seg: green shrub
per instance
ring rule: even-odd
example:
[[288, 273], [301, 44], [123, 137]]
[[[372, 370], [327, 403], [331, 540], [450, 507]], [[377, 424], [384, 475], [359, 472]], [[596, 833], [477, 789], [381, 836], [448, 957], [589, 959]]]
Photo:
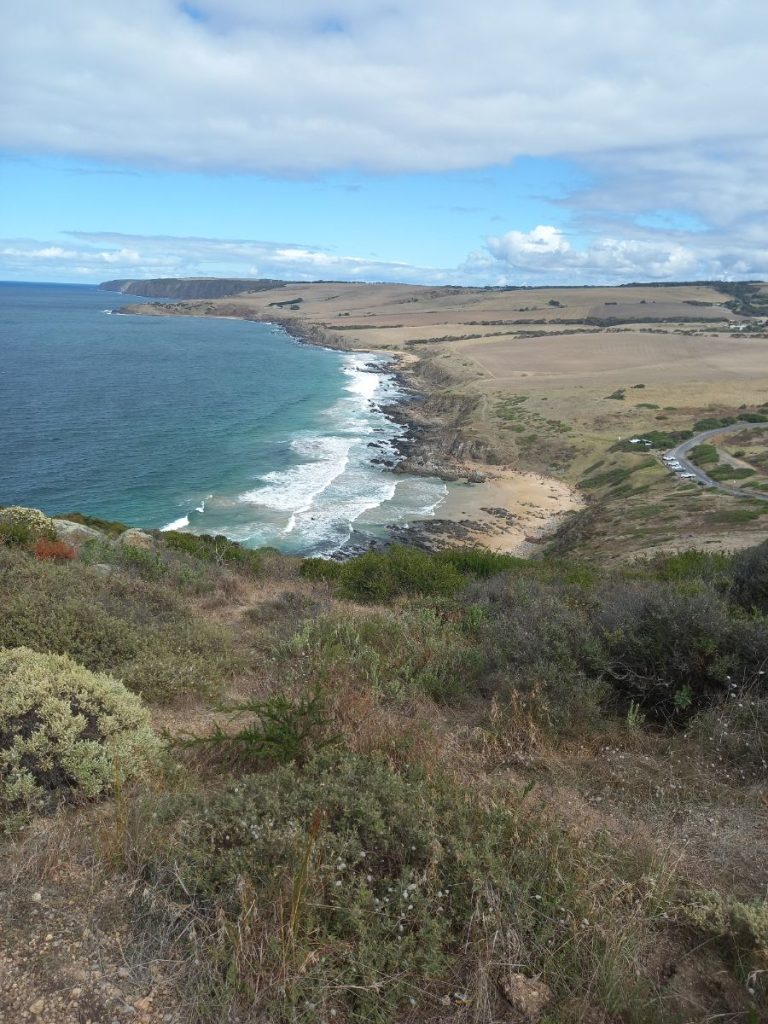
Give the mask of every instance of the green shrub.
[[339, 596], [362, 601], [385, 602], [399, 596], [415, 594], [436, 597], [451, 595], [463, 586], [466, 578], [485, 578], [505, 572], [526, 571], [529, 564], [523, 559], [478, 548], [452, 548], [435, 554], [427, 553], [415, 548], [394, 545], [381, 552], [368, 552], [342, 563], [316, 558], [304, 559], [299, 572], [306, 578], [331, 583]]
[[395, 545], [382, 554], [371, 552], [343, 564], [339, 582], [339, 590], [342, 596], [360, 600], [374, 600], [385, 601], [402, 594], [442, 595], [452, 593], [462, 585], [462, 577], [456, 568], [449, 563], [444, 563], [417, 549]]
[[211, 688], [236, 667], [229, 633], [193, 616], [178, 592], [162, 585], [114, 573], [105, 576], [80, 563], [38, 562], [25, 554], [8, 550], [0, 562], [0, 648], [25, 646], [41, 652], [68, 655], [93, 671], [107, 671], [123, 680], [130, 688], [150, 699], [167, 700], [181, 692]]
[[[215, 722], [210, 734], [203, 736], [183, 736], [174, 743], [184, 748], [203, 747], [228, 755], [239, 766], [252, 768], [264, 764], [303, 764], [313, 755], [336, 742], [338, 738], [330, 734], [325, 698], [317, 685], [314, 690], [295, 700], [279, 692], [264, 700], [253, 699], [225, 708], [228, 715], [227, 729]], [[245, 716], [251, 719], [249, 723], [233, 731], [232, 727]]]
[[761, 518], [762, 515], [768, 514], [768, 506], [761, 503], [760, 505], [754, 505], [751, 507], [745, 507], [725, 509], [716, 513], [710, 517], [711, 522], [719, 524], [740, 525], [749, 523]]
[[445, 550], [434, 556], [436, 561], [453, 567], [464, 576], [479, 578], [486, 578], [503, 573], [519, 570], [524, 570], [528, 564], [526, 560], [518, 557], [493, 552], [480, 548], [461, 547]]
[[755, 971], [760, 974], [768, 970], [768, 901], [757, 900], [746, 903], [734, 900], [714, 890], [703, 890], [683, 908], [683, 916], [702, 931], [721, 940], [728, 948], [742, 970], [746, 972]]
[[[732, 673], [737, 673], [741, 663], [738, 646], [727, 602], [710, 589], [693, 584], [685, 587], [666, 583], [622, 583], [617, 581], [602, 588], [595, 614], [595, 623], [606, 652], [605, 674], [619, 693], [658, 714], [673, 717], [680, 712], [705, 707], [726, 690]], [[763, 645], [768, 653], [767, 634]]]
[[450, 562], [430, 555], [417, 549], [394, 544], [383, 552], [370, 551], [342, 563], [313, 559], [304, 560], [300, 572], [307, 578], [331, 582], [338, 596], [364, 602], [385, 602], [404, 594], [443, 595], [452, 593], [462, 585], [462, 575]]
[[730, 575], [730, 597], [742, 607], [748, 610], [756, 609], [764, 613], [768, 613], [768, 541], [746, 549], [733, 556]]
[[343, 567], [341, 563], [329, 559], [315, 558], [306, 558], [302, 560], [299, 571], [301, 576], [312, 581], [333, 582], [337, 581], [340, 577]]
[[728, 416], [719, 418], [711, 417], [702, 419], [694, 423], [694, 431], [698, 433], [709, 430], [732, 425], [738, 422], [737, 417]]
[[201, 560], [248, 570], [254, 574], [262, 570], [262, 557], [259, 551], [247, 548], [223, 536], [197, 535], [168, 530], [161, 535], [165, 546], [171, 550], [182, 552]]
[[114, 548], [114, 562], [129, 570], [133, 571], [143, 579], [151, 581], [158, 581], [167, 573], [167, 565], [156, 551], [131, 544], [125, 544]]
[[682, 441], [686, 440], [693, 436], [693, 431], [689, 430], [666, 431], [654, 430], [647, 432], [642, 432], [641, 436], [651, 442], [651, 447], [657, 449], [670, 448]]
[[629, 467], [616, 467], [585, 479], [581, 480], [581, 487], [588, 489], [607, 487], [615, 487], [627, 481], [631, 475], [639, 470], [658, 465], [654, 458], [644, 458], [641, 462]]
[[588, 600], [580, 588], [515, 577], [499, 577], [468, 586], [461, 596], [471, 613], [467, 625], [471, 642], [480, 660], [475, 686], [485, 696], [513, 691], [537, 694], [536, 710], [540, 724], [559, 732], [577, 730], [598, 716], [605, 687], [599, 682], [604, 654], [591, 626]]
[[698, 580], [719, 585], [726, 586], [730, 575], [732, 558], [728, 555], [720, 552], [708, 552], [692, 549], [674, 554], [658, 556], [649, 563], [637, 563], [641, 567], [647, 565], [649, 573], [659, 580], [675, 582]]
[[723, 465], [709, 470], [708, 474], [712, 479], [725, 482], [735, 480], [741, 480], [749, 477], [755, 475], [756, 471], [751, 468], [738, 468], [728, 465]]
[[696, 446], [691, 449], [689, 454], [692, 461], [698, 466], [703, 467], [719, 463], [719, 453], [717, 447], [712, 444], [704, 443]]
[[508, 964], [533, 976], [542, 973], [564, 1002], [575, 996], [619, 1013], [631, 1002], [638, 985], [623, 965], [631, 937], [617, 932], [610, 915], [619, 890], [636, 898], [635, 922], [641, 919], [642, 896], [634, 881], [610, 880], [601, 867], [600, 898], [594, 900], [595, 852], [582, 849], [563, 832], [519, 807], [480, 802], [465, 788], [410, 772], [398, 776], [385, 761], [342, 754], [235, 780], [218, 793], [172, 800], [155, 809], [152, 830], [131, 840], [131, 856], [139, 859], [158, 914], [164, 904], [173, 928], [148, 921], [152, 935], [176, 935], [173, 948], [157, 951], [181, 963], [203, 962], [208, 969], [192, 968], [194, 1003], [204, 1020], [264, 1019], [279, 1024], [307, 1024], [332, 1019], [371, 1024], [430, 1018], [442, 999], [449, 1007], [458, 991], [472, 1007], [483, 1005]]
[[106, 675], [92, 673], [66, 657], [38, 653], [23, 647], [0, 651], [0, 805], [11, 828], [25, 821], [33, 811], [53, 806], [61, 800], [96, 797], [142, 772], [158, 756], [158, 743], [149, 726], [149, 716], [138, 697], [128, 692], [120, 682]]

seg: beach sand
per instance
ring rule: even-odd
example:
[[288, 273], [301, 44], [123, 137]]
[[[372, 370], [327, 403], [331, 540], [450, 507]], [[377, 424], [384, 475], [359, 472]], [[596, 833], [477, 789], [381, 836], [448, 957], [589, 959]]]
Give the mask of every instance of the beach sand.
[[[501, 553], [529, 556], [542, 537], [553, 532], [566, 514], [581, 509], [585, 502], [576, 490], [563, 481], [530, 472], [476, 466], [489, 475], [484, 484], [452, 483], [448, 485], [448, 494], [435, 511], [435, 520], [461, 525], [468, 531], [464, 541]], [[446, 541], [451, 530], [446, 529]], [[440, 533], [435, 533], [436, 539], [440, 540]]]

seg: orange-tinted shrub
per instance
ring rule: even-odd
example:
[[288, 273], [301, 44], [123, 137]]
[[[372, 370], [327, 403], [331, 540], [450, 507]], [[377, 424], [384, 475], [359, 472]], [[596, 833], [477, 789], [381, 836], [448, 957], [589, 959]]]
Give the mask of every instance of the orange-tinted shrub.
[[40, 539], [35, 542], [34, 551], [35, 557], [39, 560], [70, 560], [76, 558], [76, 551], [74, 547], [62, 541], [55, 541], [44, 539]]

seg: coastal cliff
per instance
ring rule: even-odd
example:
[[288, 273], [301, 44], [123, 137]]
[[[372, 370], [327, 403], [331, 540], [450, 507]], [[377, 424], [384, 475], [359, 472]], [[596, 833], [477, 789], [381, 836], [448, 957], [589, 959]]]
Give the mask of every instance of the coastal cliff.
[[121, 279], [103, 282], [98, 285], [99, 290], [156, 298], [185, 299], [211, 299], [284, 287], [286, 282], [268, 279], [179, 278], [160, 278], [143, 280]]

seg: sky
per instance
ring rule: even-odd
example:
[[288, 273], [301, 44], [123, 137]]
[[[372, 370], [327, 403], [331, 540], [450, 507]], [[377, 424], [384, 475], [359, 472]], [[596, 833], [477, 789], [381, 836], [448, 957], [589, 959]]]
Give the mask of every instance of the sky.
[[226, 276], [481, 285], [588, 284], [675, 280], [768, 279], [768, 7], [760, 0], [360, 0], [131, 0], [5, 0], [0, 7], [0, 280], [94, 283], [113, 278]]

